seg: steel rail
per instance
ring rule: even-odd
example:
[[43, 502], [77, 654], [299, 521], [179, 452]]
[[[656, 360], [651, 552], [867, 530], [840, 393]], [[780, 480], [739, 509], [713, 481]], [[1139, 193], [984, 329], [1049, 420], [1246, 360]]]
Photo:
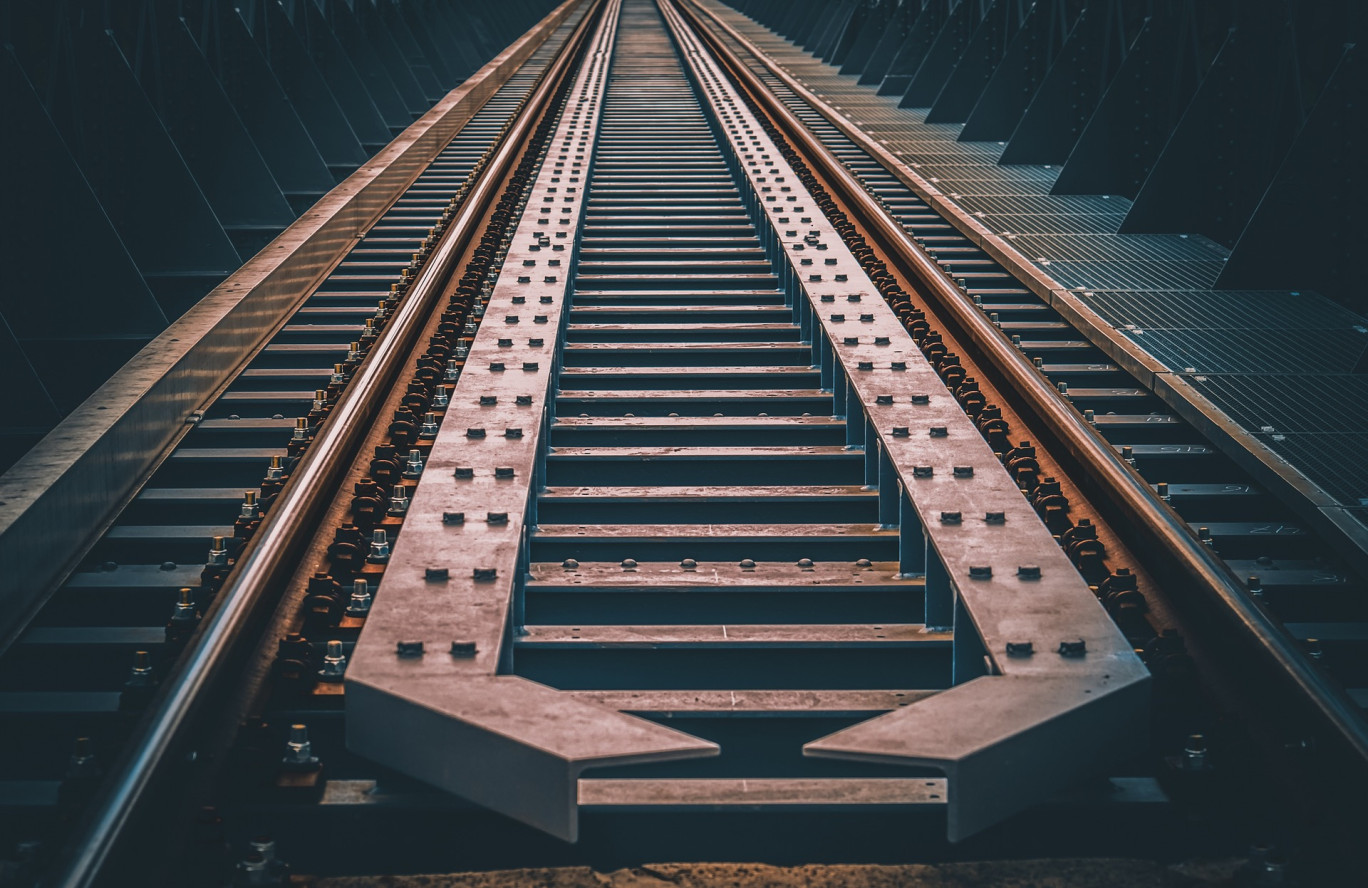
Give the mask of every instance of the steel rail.
[[910, 238], [897, 221], [888, 216], [856, 178], [703, 22], [704, 15], [717, 29], [747, 49], [801, 98], [816, 100], [807, 90], [766, 59], [762, 52], [712, 12], [691, 0], [670, 0], [682, 12], [735, 80], [760, 104], [848, 208], [859, 213], [861, 225], [942, 310], [1028, 409], [1088, 475], [1090, 490], [1103, 494], [1122, 516], [1172, 560], [1169, 566], [1216, 604], [1233, 625], [1312, 705], [1314, 710], [1362, 761], [1368, 761], [1368, 723], [1349, 695], [1306, 659], [1294, 640], [1246, 595], [1244, 587], [1214, 551], [1194, 535], [1184, 521], [1075, 409], [1060, 398], [1058, 392], [1004, 334], [967, 301], [949, 277]]
[[525, 111], [519, 116], [408, 293], [335, 406], [215, 597], [215, 604], [188, 645], [180, 668], [160, 689], [149, 713], [141, 720], [114, 770], [118, 777], [109, 782], [68, 844], [70, 852], [56, 876], [44, 884], [69, 888], [91, 886], [168, 748], [237, 642], [267, 591], [293, 570], [296, 557], [315, 532], [317, 519], [333, 500], [338, 482], [354, 458], [379, 407], [391, 390], [448, 279], [516, 163], [534, 126], [542, 119], [584, 41], [595, 16], [591, 8], [572, 33], [530, 97]]

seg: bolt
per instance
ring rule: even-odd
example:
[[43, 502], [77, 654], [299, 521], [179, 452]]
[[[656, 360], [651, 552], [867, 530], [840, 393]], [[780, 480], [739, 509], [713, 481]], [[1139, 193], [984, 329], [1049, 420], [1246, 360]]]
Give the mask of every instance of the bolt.
[[331, 640], [327, 642], [323, 661], [323, 665], [318, 674], [323, 681], [338, 681], [343, 678], [347, 661], [344, 651], [343, 644], [340, 640]]
[[75, 741], [72, 754], [69, 758], [65, 776], [69, 779], [76, 778], [96, 777], [102, 774], [94, 754], [92, 740], [88, 737], [78, 737]]
[[367, 579], [358, 578], [354, 581], [346, 609], [346, 616], [361, 617], [369, 613], [373, 599]]
[[125, 686], [132, 688], [141, 688], [150, 687], [155, 684], [155, 676], [149, 652], [144, 650], [135, 651], [133, 662]]
[[424, 463], [421, 451], [415, 448], [410, 450], [404, 471], [402, 473], [402, 477], [408, 479], [418, 479], [423, 473]]
[[296, 768], [312, 768], [317, 766], [319, 761], [313, 754], [307, 726], [303, 724], [291, 724], [283, 762], [287, 767]]
[[387, 563], [390, 556], [390, 548], [387, 530], [376, 528], [373, 533], [366, 561], [373, 564]]
[[419, 438], [435, 438], [438, 433], [437, 415], [433, 412], [426, 412], [419, 433]]
[[395, 485], [391, 494], [389, 505], [387, 510], [387, 514], [392, 515], [405, 515], [409, 506], [409, 499], [407, 495], [407, 489], [401, 485]]
[[226, 541], [226, 537], [220, 536], [216, 536], [212, 538], [211, 546], [206, 564], [210, 566], [226, 566], [228, 562], [228, 551]]
[[181, 625], [192, 624], [198, 620], [200, 616], [195, 604], [194, 589], [187, 587], [182, 587], [178, 593], [178, 600], [174, 606], [172, 615], [170, 619], [170, 623]]
[[1080, 657], [1085, 655], [1086, 651], [1086, 642], [1082, 639], [1077, 640], [1067, 640], [1061, 641], [1058, 648], [1058, 652], [1061, 656], [1070, 657]]
[[1195, 771], [1205, 770], [1208, 766], [1207, 756], [1208, 750], [1205, 736], [1201, 732], [1188, 735], [1179, 764], [1184, 770]]

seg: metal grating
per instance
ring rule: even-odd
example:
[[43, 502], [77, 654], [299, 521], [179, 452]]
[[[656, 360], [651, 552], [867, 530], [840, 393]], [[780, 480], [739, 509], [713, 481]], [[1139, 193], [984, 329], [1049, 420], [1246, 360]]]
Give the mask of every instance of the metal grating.
[[1126, 290], [1141, 290], [1209, 287], [1214, 283], [1222, 265], [1218, 262], [1099, 261], [1047, 261], [1034, 263], [1066, 288], [1098, 286]]
[[1302, 375], [1198, 376], [1186, 377], [1194, 387], [1240, 424], [1252, 431], [1267, 434], [1336, 433], [1368, 434], [1368, 379], [1357, 375], [1312, 376]]
[[1151, 234], [1094, 236], [1067, 233], [1012, 238], [1014, 245], [1032, 259], [1069, 260], [1186, 262], [1222, 262], [1229, 253], [1223, 247], [1199, 236]]
[[1114, 326], [1134, 325], [1144, 328], [1176, 328], [1199, 329], [1240, 328], [1258, 330], [1364, 328], [1362, 318], [1328, 300], [1294, 291], [1272, 290], [1245, 290], [1231, 291], [1191, 289], [1168, 291], [1151, 291], [1139, 294], [1130, 292], [1098, 290], [1081, 294], [1081, 300]]
[[1294, 466], [1310, 480], [1342, 504], [1352, 506], [1368, 506], [1368, 463], [1361, 456], [1368, 451], [1368, 434], [1303, 434], [1282, 436], [1257, 435], [1267, 445]]
[[977, 195], [957, 198], [958, 203], [971, 212], [980, 210], [989, 213], [1047, 215], [1051, 216], [1094, 215], [1124, 215], [1130, 204], [1125, 199], [1088, 196], [1003, 196]]
[[[1292, 330], [1274, 333], [1266, 329], [1130, 329], [1128, 325], [1122, 331], [1152, 355], [1176, 371], [1221, 374], [1309, 374], [1306, 396], [1323, 398], [1325, 390], [1320, 384], [1320, 373], [1350, 372], [1368, 344], [1368, 336], [1353, 330]], [[1277, 377], [1286, 388], [1294, 385], [1294, 377]]]
[[[1003, 214], [978, 211], [971, 214], [982, 220], [990, 229], [999, 234], [1052, 234], [1057, 232], [1060, 223], [1057, 217], [1047, 214]], [[1125, 219], [1123, 214], [1094, 215], [1074, 214], [1068, 217], [1069, 225], [1076, 233], [1090, 235], [1115, 233]]]

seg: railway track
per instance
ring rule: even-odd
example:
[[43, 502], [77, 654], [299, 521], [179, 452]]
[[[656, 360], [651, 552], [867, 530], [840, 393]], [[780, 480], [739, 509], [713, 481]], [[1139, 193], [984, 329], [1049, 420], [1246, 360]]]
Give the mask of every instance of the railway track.
[[[282, 883], [289, 871], [347, 873], [675, 859], [874, 862], [1036, 854], [1228, 854], [1265, 835], [1307, 837], [1277, 822], [1281, 787], [1252, 801], [1246, 780], [1272, 764], [1323, 779], [1317, 768], [1353, 760], [1357, 713], [1343, 711], [1343, 687], [1361, 688], [1361, 579], [1236, 466], [931, 210], [691, 3], [609, 0], [581, 5], [496, 93], [211, 403], [0, 658], [0, 715], [6, 722], [0, 804], [16, 884]], [[1246, 612], [1200, 589], [1170, 527], [1178, 520], [1208, 561], [1245, 581], [1342, 687], [1254, 629], [1225, 645], [1221, 621]], [[1100, 440], [1149, 501], [1123, 507], [1088, 463], [1083, 439]], [[1306, 719], [1325, 762], [1281, 749], [1263, 720]], [[983, 342], [994, 335], [1036, 375], [1034, 395]], [[1071, 413], [1036, 410], [1041, 385]], [[1262, 721], [1238, 704], [1265, 693]], [[1200, 681], [1181, 639], [1193, 639]]]

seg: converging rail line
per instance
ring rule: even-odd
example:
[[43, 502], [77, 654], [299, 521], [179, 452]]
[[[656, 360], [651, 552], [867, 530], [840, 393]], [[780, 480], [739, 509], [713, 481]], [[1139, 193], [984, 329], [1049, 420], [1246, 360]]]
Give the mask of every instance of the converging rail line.
[[[1163, 841], [1192, 854], [1227, 854], [1265, 832], [1288, 796], [1276, 787], [1256, 803], [1232, 784], [1260, 772], [1294, 738], [1324, 755], [1298, 774], [1344, 769], [1317, 801], [1357, 791], [1365, 753], [1362, 580], [1337, 542], [1295, 520], [1294, 512], [924, 202], [867, 146], [835, 127], [708, 4], [692, 0], [571, 0], [541, 26], [539, 42], [489, 90], [457, 134], [225, 377], [172, 442], [111, 498], [75, 569], [28, 595], [0, 661], [3, 761], [0, 830], [29, 849], [16, 873], [39, 884], [216, 883], [283, 884], [289, 872], [354, 873], [664, 859], [883, 862], [979, 856], [1129, 854]], [[1212, 777], [1207, 736], [1252, 746], [1224, 783]], [[1238, 812], [1226, 826], [1191, 830], [1192, 810]], [[364, 835], [338, 848], [339, 823]]]

